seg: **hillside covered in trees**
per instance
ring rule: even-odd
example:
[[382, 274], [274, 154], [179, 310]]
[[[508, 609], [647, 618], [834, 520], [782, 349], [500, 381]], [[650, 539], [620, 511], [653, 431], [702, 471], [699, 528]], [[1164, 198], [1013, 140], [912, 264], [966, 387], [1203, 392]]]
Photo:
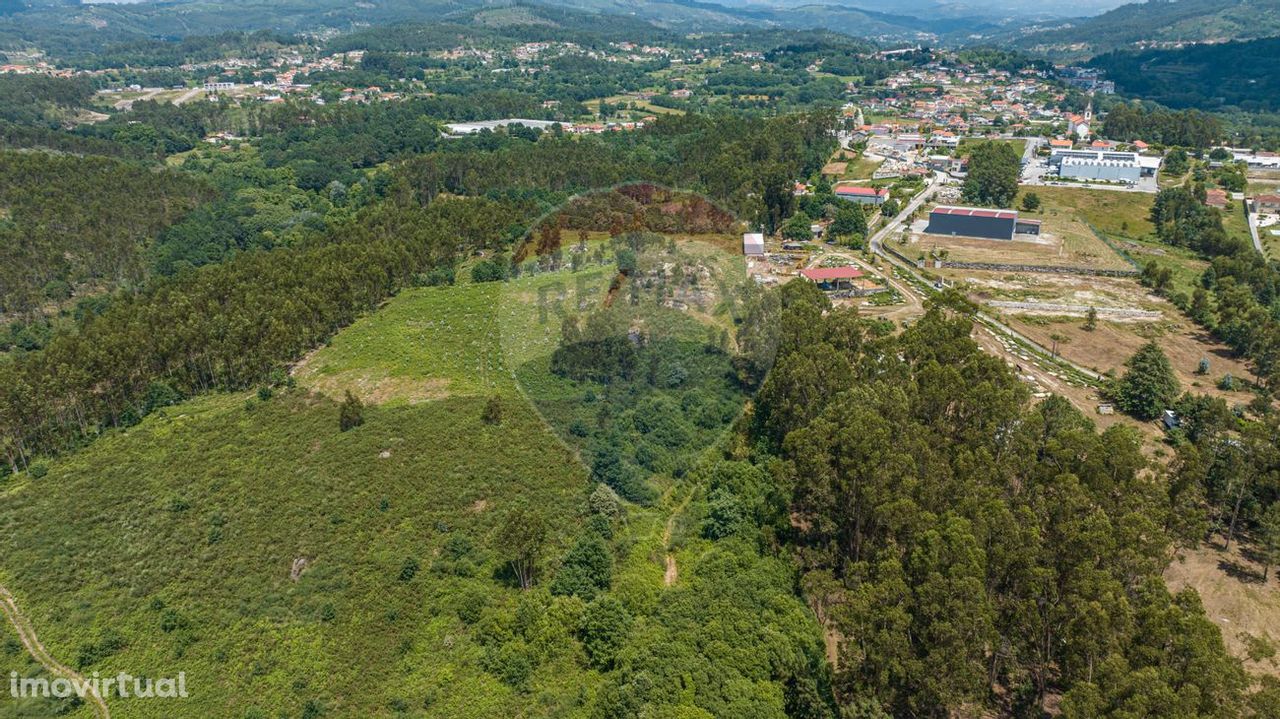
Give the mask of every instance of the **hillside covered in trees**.
[[1116, 51], [1093, 58], [1089, 64], [1105, 72], [1107, 78], [1115, 81], [1118, 91], [1174, 108], [1197, 108], [1203, 110], [1232, 110], [1269, 113], [1280, 112], [1280, 82], [1271, 66], [1280, 51], [1280, 38], [1267, 38], [1252, 41], [1197, 45], [1174, 50]]
[[1020, 47], [1047, 51], [1058, 55], [1089, 56], [1132, 47], [1144, 41], [1168, 41], [1201, 42], [1229, 39], [1256, 39], [1280, 34], [1280, 6], [1273, 0], [1154, 0], [1129, 3], [1094, 17], [1068, 23], [1055, 23], [1043, 30], [1025, 35], [1017, 41]]
[[181, 220], [194, 207], [213, 196], [212, 188], [187, 175], [170, 171], [163, 172], [110, 159], [93, 157], [57, 156], [43, 153], [0, 152], [0, 207], [4, 217], [0, 227], [0, 314], [19, 314], [70, 298], [76, 286], [101, 283], [108, 288], [141, 281], [147, 275], [146, 249], [160, 230]]

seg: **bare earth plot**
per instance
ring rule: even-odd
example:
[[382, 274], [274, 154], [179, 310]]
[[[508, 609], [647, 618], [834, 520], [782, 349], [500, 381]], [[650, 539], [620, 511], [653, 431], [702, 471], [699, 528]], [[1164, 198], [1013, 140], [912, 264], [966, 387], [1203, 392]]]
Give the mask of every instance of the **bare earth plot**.
[[927, 234], [915, 235], [905, 248], [905, 254], [909, 257], [945, 252], [949, 261], [963, 262], [1074, 267], [1122, 270], [1133, 269], [1123, 259], [1099, 240], [1083, 224], [1063, 221], [1045, 225], [1044, 233], [1037, 239], [994, 240]]
[[[1059, 353], [1066, 359], [1101, 372], [1124, 372], [1123, 363], [1145, 342], [1154, 338], [1168, 355], [1184, 388], [1224, 398], [1231, 403], [1247, 403], [1251, 395], [1241, 392], [1224, 392], [1217, 389], [1217, 383], [1225, 373], [1241, 379], [1249, 378], [1248, 368], [1164, 299], [1154, 295], [1134, 279], [1038, 273], [1000, 273], [948, 269], [940, 272], [950, 280], [965, 286], [971, 299], [981, 303], [1019, 303], [1022, 307], [1044, 304], [1045, 311], [994, 308], [1010, 326], [1046, 347], [1052, 347], [1056, 336]], [[1102, 308], [1097, 328], [1090, 332], [1082, 327], [1089, 306]], [[1210, 359], [1209, 375], [1196, 375], [1201, 357]], [[1077, 405], [1093, 414], [1097, 404], [1091, 400]], [[1159, 312], [1159, 319], [1152, 319], [1146, 313]], [[1076, 309], [1064, 312], [1062, 305]]]
[[1190, 586], [1198, 592], [1204, 605], [1207, 617], [1220, 627], [1228, 652], [1243, 660], [1247, 669], [1253, 673], [1280, 676], [1280, 657], [1249, 658], [1250, 642], [1261, 639], [1273, 645], [1280, 641], [1280, 588], [1275, 571], [1263, 582], [1261, 568], [1249, 555], [1248, 551], [1241, 552], [1236, 544], [1230, 551], [1223, 551], [1219, 543], [1186, 553], [1184, 557], [1174, 561], [1165, 571], [1165, 580], [1172, 592]]
[[[1072, 319], [1062, 322], [1029, 322], [1023, 317], [1012, 317], [1012, 326], [1041, 343], [1052, 343], [1051, 334], [1068, 338], [1059, 342], [1059, 351], [1066, 358], [1083, 365], [1120, 374], [1124, 372], [1124, 362], [1150, 339], [1155, 339], [1168, 356], [1183, 388], [1199, 393], [1222, 397], [1230, 403], [1248, 403], [1252, 396], [1246, 392], [1225, 392], [1217, 388], [1217, 381], [1227, 372], [1240, 379], [1249, 377], [1247, 367], [1237, 359], [1231, 357], [1226, 347], [1215, 342], [1201, 330], [1178, 318], [1166, 314], [1171, 319], [1160, 323], [1120, 323], [1100, 320], [1094, 331], [1084, 330], [1082, 320]], [[1210, 374], [1203, 376], [1195, 374], [1200, 360], [1206, 357], [1210, 360]]]

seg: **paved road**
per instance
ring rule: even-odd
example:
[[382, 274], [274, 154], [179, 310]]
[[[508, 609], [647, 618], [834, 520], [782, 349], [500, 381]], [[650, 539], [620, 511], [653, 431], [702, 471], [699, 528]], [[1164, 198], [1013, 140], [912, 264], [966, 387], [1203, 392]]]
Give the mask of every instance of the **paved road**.
[[[1246, 218], [1253, 244], [1257, 252], [1265, 258], [1266, 254], [1265, 250], [1261, 241], [1255, 213], [1248, 212], [1247, 206], [1246, 209]], [[1248, 200], [1242, 200], [1242, 202], [1248, 202]]]

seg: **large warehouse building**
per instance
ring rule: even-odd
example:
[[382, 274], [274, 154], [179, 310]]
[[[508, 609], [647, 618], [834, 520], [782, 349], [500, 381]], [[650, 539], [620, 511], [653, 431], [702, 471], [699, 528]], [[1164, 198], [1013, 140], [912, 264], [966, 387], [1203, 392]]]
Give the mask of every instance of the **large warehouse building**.
[[1037, 220], [1027, 220], [1019, 219], [1018, 211], [1010, 210], [946, 206], [938, 206], [931, 211], [930, 220], [925, 232], [931, 234], [946, 235], [1001, 240], [1012, 240], [1016, 234], [1040, 235], [1041, 223]]
[[1017, 211], [947, 206], [939, 206], [932, 210], [926, 232], [930, 234], [949, 235], [1004, 240], [1012, 240], [1017, 225]]
[[[1059, 176], [1084, 180], [1096, 180], [1118, 182], [1138, 182], [1142, 176], [1154, 174], [1154, 168], [1148, 169], [1149, 163], [1144, 163], [1137, 153], [1100, 150], [1086, 150], [1058, 149], [1052, 153], [1049, 165], [1058, 167]], [[1158, 167], [1158, 158], [1152, 158], [1157, 160], [1154, 167]]]

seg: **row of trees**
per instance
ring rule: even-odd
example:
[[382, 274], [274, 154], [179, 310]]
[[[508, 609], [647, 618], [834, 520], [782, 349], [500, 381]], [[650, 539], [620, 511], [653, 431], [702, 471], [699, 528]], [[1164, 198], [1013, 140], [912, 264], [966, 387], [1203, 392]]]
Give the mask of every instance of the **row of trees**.
[[1264, 388], [1273, 392], [1280, 386], [1280, 325], [1271, 309], [1280, 296], [1280, 272], [1257, 253], [1248, 239], [1226, 233], [1220, 211], [1204, 205], [1188, 187], [1163, 189], [1157, 196], [1150, 215], [1158, 238], [1163, 242], [1195, 250], [1211, 261], [1190, 296], [1175, 293], [1168, 285], [1168, 270], [1153, 263], [1145, 272], [1148, 282], [1171, 294], [1171, 299], [1228, 345], [1240, 356], [1249, 360], [1255, 375]]
[[131, 424], [152, 407], [148, 398], [160, 394], [190, 395], [215, 388], [238, 388], [259, 382], [319, 343], [429, 268], [445, 265], [521, 215], [520, 205], [456, 199], [423, 209], [384, 202], [300, 245], [238, 255], [234, 259], [153, 283], [137, 295], [116, 295], [101, 315], [88, 315], [78, 331], [55, 335], [45, 348], [0, 364], [0, 443], [11, 466], [25, 465], [33, 453], [67, 448], [105, 428]]

